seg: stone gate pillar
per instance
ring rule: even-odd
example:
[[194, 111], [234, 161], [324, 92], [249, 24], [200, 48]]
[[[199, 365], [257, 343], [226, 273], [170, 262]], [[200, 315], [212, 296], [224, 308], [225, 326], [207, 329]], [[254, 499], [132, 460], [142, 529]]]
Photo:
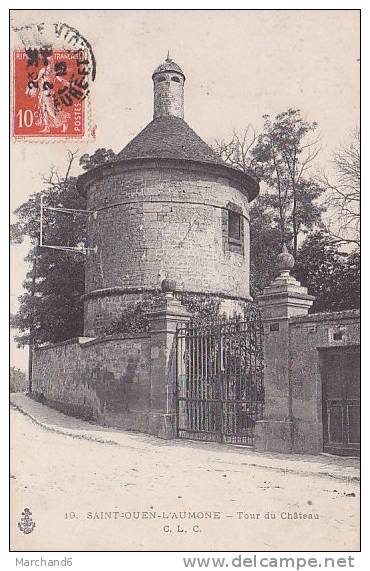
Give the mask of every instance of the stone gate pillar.
[[306, 315], [315, 298], [307, 293], [307, 289], [289, 274], [294, 265], [294, 258], [289, 254], [285, 245], [282, 252], [278, 257], [280, 274], [257, 298], [261, 309], [264, 328], [264, 349], [265, 371], [264, 377], [265, 395], [265, 407], [264, 420], [258, 421], [256, 427], [256, 434], [255, 447], [257, 451], [293, 452], [293, 444], [292, 389], [290, 375], [289, 317], [301, 315]]
[[167, 439], [175, 437], [176, 415], [175, 384], [176, 350], [176, 328], [178, 324], [186, 324], [190, 319], [191, 315], [173, 295], [176, 285], [172, 280], [163, 280], [162, 289], [165, 293], [165, 298], [162, 304], [148, 314], [150, 321], [151, 351], [150, 375], [151, 379], [151, 390], [149, 424], [149, 433]]

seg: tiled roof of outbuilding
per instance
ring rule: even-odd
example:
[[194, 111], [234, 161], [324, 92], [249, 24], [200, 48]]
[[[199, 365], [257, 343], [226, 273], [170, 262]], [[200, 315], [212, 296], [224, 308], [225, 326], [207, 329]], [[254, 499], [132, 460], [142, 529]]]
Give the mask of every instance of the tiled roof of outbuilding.
[[132, 140], [128, 144], [117, 156], [118, 160], [145, 158], [158, 158], [181, 159], [212, 163], [226, 166], [224, 161], [195, 133], [183, 119], [173, 116], [156, 118], [150, 123]]

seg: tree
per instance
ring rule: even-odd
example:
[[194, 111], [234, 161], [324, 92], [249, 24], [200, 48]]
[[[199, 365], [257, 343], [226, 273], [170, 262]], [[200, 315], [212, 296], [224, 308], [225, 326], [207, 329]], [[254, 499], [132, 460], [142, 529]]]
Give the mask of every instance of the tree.
[[328, 192], [327, 204], [332, 216], [328, 226], [330, 234], [341, 244], [348, 244], [353, 246], [358, 251], [360, 247], [360, 184], [361, 180], [360, 147], [360, 131], [357, 127], [353, 132], [351, 141], [346, 146], [342, 146], [333, 154], [332, 164], [334, 168], [334, 180], [330, 181], [328, 175], [322, 174], [320, 182]]
[[277, 262], [277, 255], [281, 250], [281, 239], [279, 229], [275, 223], [271, 210], [266, 203], [266, 195], [261, 195], [254, 200], [250, 211], [250, 287], [252, 298], [263, 291], [264, 287], [269, 285], [278, 273]]
[[18, 368], [14, 367], [15, 366], [10, 366], [10, 382], [9, 384], [10, 392], [22, 392], [27, 389], [27, 385], [25, 373]]
[[[62, 178], [54, 168], [44, 180], [44, 189], [33, 195], [15, 210], [17, 221], [11, 227], [11, 239], [13, 243], [21, 243], [27, 236], [31, 241], [32, 247], [25, 260], [31, 265], [23, 285], [25, 292], [20, 298], [20, 306], [18, 312], [11, 320], [11, 325], [22, 333], [15, 338], [20, 346], [27, 344], [38, 345], [48, 342], [58, 342], [81, 335], [83, 331], [83, 304], [81, 298], [84, 292], [85, 257], [80, 253], [39, 247], [40, 207], [41, 196], [46, 207], [61, 207], [80, 210], [86, 210], [85, 199], [76, 191], [76, 177], [71, 176], [71, 168], [77, 153], [69, 153], [66, 173]], [[86, 245], [86, 226], [87, 216], [77, 214], [71, 215], [45, 209], [43, 229], [44, 244], [66, 246]], [[99, 161], [106, 162], [106, 157], [112, 157], [113, 150], [99, 149], [91, 157], [90, 163], [86, 154], [81, 157], [80, 163], [84, 170], [98, 165]]]
[[324, 189], [314, 178], [309, 176], [309, 171], [320, 150], [318, 137], [311, 139], [310, 135], [314, 134], [318, 126], [316, 122], [307, 122], [302, 117], [299, 109], [288, 109], [288, 111], [279, 114], [273, 119], [268, 115], [264, 116], [264, 130], [259, 136], [256, 143], [251, 150], [256, 170], [267, 187], [267, 194], [269, 204], [275, 214], [274, 219], [280, 230], [281, 244], [292, 242], [293, 256], [297, 255], [299, 235], [320, 226], [323, 207], [314, 202], [322, 193]]
[[307, 287], [310, 294], [317, 297], [311, 309], [311, 313], [352, 309], [360, 307], [360, 257], [358, 252], [349, 253], [338, 250], [337, 240], [326, 233], [319, 231], [308, 236], [299, 248], [293, 273], [301, 283]]
[[101, 148], [96, 150], [94, 154], [92, 155], [85, 154], [80, 157], [79, 165], [86, 171], [106, 163], [115, 160], [116, 155], [112, 149]]
[[318, 139], [309, 141], [307, 137], [317, 129], [317, 124], [304, 121], [299, 110], [289, 110], [276, 116], [274, 120], [265, 114], [264, 131], [258, 135], [251, 125], [241, 132], [234, 131], [232, 139], [228, 142], [221, 140], [216, 141], [213, 147], [223, 160], [238, 169], [262, 181], [260, 195], [251, 203], [250, 218], [251, 248], [251, 289], [252, 295], [259, 293], [276, 275], [276, 256], [281, 250], [283, 243], [293, 243], [293, 254], [297, 254], [299, 235], [322, 226], [321, 217], [324, 208], [315, 202], [323, 191], [323, 187], [315, 179], [308, 176], [310, 167], [319, 152]]
[[215, 141], [212, 147], [222, 159], [233, 167], [253, 176], [258, 176], [258, 166], [256, 161], [252, 154], [252, 150], [257, 141], [257, 134], [255, 129], [252, 125], [248, 125], [247, 128], [239, 132], [234, 129], [232, 139], [228, 142], [223, 139]]

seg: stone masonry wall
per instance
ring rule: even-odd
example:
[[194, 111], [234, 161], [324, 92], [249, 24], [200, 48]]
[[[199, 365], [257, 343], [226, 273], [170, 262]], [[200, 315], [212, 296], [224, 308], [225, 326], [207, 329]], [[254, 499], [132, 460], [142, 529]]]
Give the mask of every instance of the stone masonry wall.
[[[290, 379], [292, 394], [292, 414], [295, 427], [294, 448], [296, 452], [322, 452], [322, 382], [320, 372], [320, 358], [319, 351], [334, 347], [346, 347], [360, 344], [360, 312], [355, 310], [332, 313], [326, 313], [290, 318], [289, 322], [290, 342]], [[334, 332], [342, 332], [342, 340], [335, 340]], [[268, 333], [272, 335], [279, 333]]]
[[[193, 167], [177, 169], [153, 168], [131, 170], [96, 182], [89, 187], [87, 208], [97, 212], [96, 216], [90, 216], [89, 225], [90, 246], [97, 246], [97, 254], [90, 253], [87, 260], [86, 271], [85, 335], [95, 335], [102, 315], [98, 292], [114, 288], [121, 289], [120, 293], [136, 294], [141, 291], [157, 289], [165, 277], [176, 280], [179, 290], [218, 294], [245, 299], [249, 299], [249, 218], [247, 198], [225, 178], [206, 173]], [[242, 248], [238, 251], [225, 244], [225, 212], [231, 205], [239, 210], [242, 216], [244, 232]], [[127, 303], [116, 295], [114, 299], [103, 301], [106, 308]], [[93, 291], [94, 297], [88, 298]]]
[[68, 414], [98, 421], [109, 425], [146, 431], [148, 422], [147, 415], [150, 405], [150, 338], [140, 335], [128, 337], [114, 337], [98, 340], [75, 339], [36, 350], [34, 355], [32, 392], [35, 397]]
[[[184, 81], [181, 75], [175, 73], [163, 72], [154, 80], [154, 118], [169, 116], [184, 117]], [[176, 80], [171, 79], [175, 76]]]

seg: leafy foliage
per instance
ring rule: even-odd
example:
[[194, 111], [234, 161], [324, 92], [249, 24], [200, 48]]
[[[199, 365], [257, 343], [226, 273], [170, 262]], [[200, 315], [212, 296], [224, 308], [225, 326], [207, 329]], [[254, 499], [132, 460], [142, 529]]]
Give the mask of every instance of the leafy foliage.
[[[149, 320], [148, 313], [160, 304], [163, 299], [163, 293], [159, 292], [157, 293], [147, 294], [143, 296], [142, 300], [129, 304], [119, 317], [106, 327], [105, 334], [110, 335], [121, 333], [143, 333], [149, 331]], [[192, 315], [196, 320], [200, 320], [210, 318], [218, 317], [221, 300], [212, 296], [205, 294], [191, 294], [187, 292], [176, 292], [175, 295]]]
[[92, 155], [85, 154], [80, 157], [79, 165], [86, 171], [106, 163], [114, 161], [116, 157], [116, 155], [112, 149], [101, 148], [96, 150], [94, 154]]
[[[244, 320], [249, 321], [255, 321], [260, 319], [260, 313], [257, 305], [250, 302], [245, 302], [243, 315], [235, 314], [231, 317], [226, 316], [226, 314], [220, 312], [221, 299], [212, 295], [184, 292], [175, 292], [175, 297], [179, 299], [192, 316], [193, 322], [198, 325], [203, 325], [207, 327], [228, 323], [237, 323]], [[134, 303], [130, 303], [121, 314], [118, 319], [114, 320], [105, 330], [106, 335], [137, 333], [144, 333], [149, 331], [150, 325], [150, 317], [148, 314], [162, 302], [164, 298], [163, 293], [159, 292], [144, 295], [142, 299]]]
[[218, 316], [220, 312], [221, 299], [205, 294], [191, 294], [186, 292], [182, 292], [179, 296], [181, 302], [186, 308], [194, 317], [196, 319], [201, 319], [208, 318], [214, 316]]
[[186, 292], [179, 294], [181, 302], [192, 315], [192, 323], [208, 328], [218, 327], [227, 324], [236, 325], [244, 321], [260, 321], [260, 307], [255, 302], [240, 301], [239, 303], [242, 309], [242, 313], [234, 311], [232, 315], [227, 315], [226, 312], [221, 312], [221, 298], [206, 294], [190, 294]]
[[[85, 209], [85, 201], [77, 192], [75, 186], [76, 179], [70, 178], [55, 185], [51, 185], [44, 191], [33, 196], [16, 210], [18, 221], [11, 229], [18, 243], [27, 235], [32, 239], [33, 247], [25, 259], [32, 265], [23, 284], [25, 292], [20, 298], [20, 307], [11, 324], [22, 332], [16, 339], [19, 345], [27, 344], [31, 333], [36, 344], [47, 342], [56, 342], [80, 335], [83, 329], [83, 309], [81, 299], [84, 289], [84, 259], [81, 254], [38, 247], [38, 231], [40, 211], [40, 196], [43, 195], [45, 204], [52, 207], [61, 204], [67, 208]], [[73, 246], [85, 242], [85, 217], [76, 217], [72, 222], [70, 217], [46, 210], [44, 229], [44, 240], [46, 244]]]
[[127, 306], [120, 316], [105, 328], [105, 334], [107, 335], [135, 333], [144, 333], [149, 331], [150, 323], [148, 313], [157, 306], [162, 298], [162, 294], [158, 293], [159, 294], [148, 294], [144, 296], [142, 300], [127, 305]]
[[9, 384], [10, 392], [22, 392], [27, 390], [27, 382], [26, 378], [25, 373], [18, 368], [13, 367], [15, 366], [10, 366], [10, 382]]
[[[40, 201], [42, 195], [45, 207], [61, 207], [82, 210], [86, 208], [85, 199], [76, 191], [76, 177], [70, 176], [70, 170], [75, 157], [71, 152], [68, 158], [68, 167], [64, 177], [60, 177], [56, 170], [51, 170], [49, 177], [44, 179], [44, 188], [30, 198], [16, 209], [17, 222], [11, 225], [11, 238], [13, 243], [22, 243], [27, 236], [31, 241], [32, 247], [25, 260], [31, 265], [23, 285], [25, 292], [20, 298], [20, 306], [16, 315], [11, 317], [11, 325], [22, 333], [15, 338], [20, 346], [30, 343], [41, 344], [47, 342], [57, 342], [81, 335], [83, 331], [83, 305], [81, 299], [84, 289], [85, 258], [79, 253], [39, 247]], [[43, 229], [43, 242], [48, 245], [71, 246], [86, 245], [86, 215], [69, 215], [59, 212], [45, 210]], [[106, 157], [111, 157], [112, 152], [100, 148], [91, 158], [91, 166], [96, 166], [99, 160], [105, 161]], [[84, 155], [83, 168], [87, 169], [89, 164], [88, 157]]]
[[307, 286], [310, 294], [317, 297], [311, 309], [311, 313], [352, 309], [360, 307], [360, 255], [356, 252], [349, 253], [338, 250], [337, 241], [329, 235], [322, 232], [316, 232], [306, 238], [298, 252], [296, 263], [293, 273], [302, 284]]
[[321, 225], [320, 219], [323, 208], [315, 202], [325, 190], [314, 178], [309, 176], [309, 171], [320, 150], [318, 144], [319, 138], [311, 139], [318, 126], [316, 122], [308, 122], [302, 118], [300, 110], [296, 109], [288, 109], [288, 111], [280, 113], [273, 120], [269, 115], [265, 115], [264, 131], [259, 135], [257, 142], [250, 151], [258, 166], [257, 169], [260, 177], [267, 186], [266, 205], [270, 208], [274, 224], [279, 228], [281, 237], [281, 244], [292, 242], [293, 254], [296, 258], [298, 247], [298, 238], [300, 233], [312, 230]]
[[273, 214], [266, 204], [267, 200], [265, 195], [260, 195], [252, 202], [250, 213], [250, 287], [252, 298], [262, 292], [263, 288], [270, 284], [276, 276], [278, 272], [276, 263], [277, 255], [281, 250], [281, 237], [279, 229], [274, 222]]

